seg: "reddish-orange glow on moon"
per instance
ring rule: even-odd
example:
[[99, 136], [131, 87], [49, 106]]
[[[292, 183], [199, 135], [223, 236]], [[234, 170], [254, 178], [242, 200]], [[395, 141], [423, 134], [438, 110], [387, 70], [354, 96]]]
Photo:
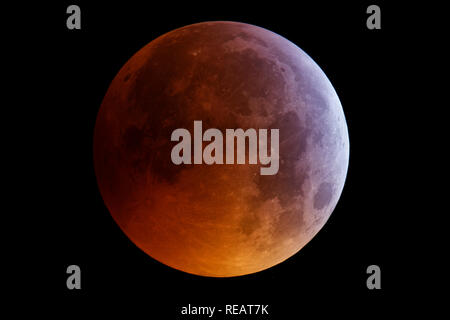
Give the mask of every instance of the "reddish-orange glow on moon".
[[[279, 35], [252, 25], [230, 22], [212, 22], [192, 25], [172, 31], [154, 40], [139, 51], [126, 63], [113, 80], [105, 96], [97, 117], [94, 136], [94, 165], [100, 192], [111, 215], [130, 240], [151, 257], [171, 267], [198, 275], [220, 277], [243, 275], [270, 268], [295, 254], [321, 229], [335, 207], [343, 187], [348, 166], [349, 148], [347, 128], [341, 104], [330, 82], [316, 63], [299, 48]], [[178, 128], [186, 128], [193, 134], [193, 120], [202, 120], [204, 128], [217, 128], [223, 132], [228, 129], [279, 128], [279, 172], [275, 175], [260, 175], [260, 165], [241, 164], [227, 165], [174, 165], [171, 160], [171, 151], [176, 142], [171, 141], [171, 133]]]

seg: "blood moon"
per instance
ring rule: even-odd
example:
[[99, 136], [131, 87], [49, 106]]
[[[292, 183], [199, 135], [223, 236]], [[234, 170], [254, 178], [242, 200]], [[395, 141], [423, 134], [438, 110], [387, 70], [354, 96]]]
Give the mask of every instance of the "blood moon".
[[[342, 191], [348, 166], [349, 146], [346, 122], [340, 102], [334, 88], [318, 65], [298, 47], [284, 38], [263, 28], [237, 22], [210, 22], [191, 25], [170, 32], [152, 41], [136, 53], [122, 68], [112, 82], [104, 98], [97, 117], [94, 135], [94, 166], [100, 193], [113, 218], [131, 241], [150, 256], [167, 265], [186, 272], [204, 276], [225, 277], [249, 274], [272, 267], [296, 253], [321, 229], [336, 205]], [[204, 126], [225, 132], [226, 128], [260, 129], [279, 128], [279, 169], [275, 175], [259, 175], [259, 166], [247, 164], [213, 165], [175, 165], [171, 160], [171, 151], [175, 143], [171, 139], [171, 133], [178, 128], [191, 128], [194, 120], [201, 120]]]

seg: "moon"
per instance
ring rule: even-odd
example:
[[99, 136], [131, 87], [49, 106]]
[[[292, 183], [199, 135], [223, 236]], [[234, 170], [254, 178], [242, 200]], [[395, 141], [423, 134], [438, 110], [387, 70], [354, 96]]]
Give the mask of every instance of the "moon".
[[[105, 95], [97, 116], [94, 133], [94, 165], [98, 186], [104, 202], [116, 223], [132, 242], [151, 257], [168, 266], [191, 274], [213, 277], [230, 277], [254, 273], [277, 265], [295, 254], [311, 240], [324, 225], [337, 204], [344, 186], [349, 160], [349, 140], [346, 121], [340, 101], [332, 85], [322, 70], [305, 52], [282, 36], [260, 27], [243, 23], [219, 21], [188, 25], [165, 34], [150, 42], [129, 59], [114, 78]], [[279, 128], [279, 171], [274, 175], [259, 175], [260, 166], [252, 164], [175, 165], [171, 160], [171, 151], [176, 142], [171, 141], [171, 133], [178, 128], [186, 128], [193, 134], [194, 120], [201, 120], [204, 128], [217, 128], [224, 132], [228, 129]]]

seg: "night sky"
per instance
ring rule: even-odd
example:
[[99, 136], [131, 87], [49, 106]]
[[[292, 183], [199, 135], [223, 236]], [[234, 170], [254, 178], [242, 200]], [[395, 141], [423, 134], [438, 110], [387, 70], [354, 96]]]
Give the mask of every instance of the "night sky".
[[[148, 319], [194, 319], [180, 315], [180, 308], [188, 304], [223, 306], [227, 304], [269, 304], [270, 319], [300, 318], [305, 314], [365, 317], [369, 309], [371, 315], [386, 315], [389, 309], [401, 314], [397, 297], [405, 295], [409, 277], [405, 270], [405, 258], [409, 249], [401, 233], [404, 218], [408, 215], [402, 202], [407, 197], [400, 192], [407, 176], [403, 154], [405, 134], [400, 125], [405, 122], [398, 92], [405, 92], [399, 80], [408, 56], [397, 50], [405, 39], [405, 25], [396, 19], [403, 11], [384, 2], [378, 2], [382, 10], [382, 30], [367, 30], [365, 9], [373, 2], [362, 1], [356, 4], [338, 4], [293, 2], [244, 5], [240, 2], [192, 4], [126, 2], [119, 4], [82, 1], [72, 2], [63, 1], [55, 5], [43, 4], [23, 11], [23, 16], [10, 26], [33, 31], [13, 42], [27, 46], [23, 53], [33, 52], [32, 58], [19, 57], [32, 66], [20, 73], [20, 83], [32, 84], [28, 94], [18, 93], [15, 100], [33, 99], [23, 125], [33, 130], [22, 141], [32, 141], [20, 162], [35, 159], [28, 178], [27, 192], [31, 191], [31, 198], [16, 203], [32, 213], [25, 229], [32, 235], [15, 253], [26, 262], [20, 263], [21, 276], [16, 287], [41, 308], [52, 311], [67, 310], [60, 314], [114, 316], [118, 314]], [[173, 269], [151, 258], [131, 242], [112, 218], [100, 194], [95, 175], [93, 156], [93, 136], [97, 113], [112, 80], [129, 58], [145, 45], [162, 34], [189, 24], [214, 20], [228, 20], [253, 24], [275, 32], [299, 46], [321, 67], [337, 92], [347, 120], [350, 143], [350, 161], [344, 189], [335, 209], [324, 227], [299, 253], [272, 268], [246, 276], [230, 278], [212, 278], [196, 276]], [[82, 10], [82, 30], [66, 29], [66, 6], [77, 3]], [[79, 265], [82, 271], [82, 290], [66, 289], [66, 267], [72, 264]], [[366, 269], [371, 263], [381, 267], [381, 290], [368, 290]], [[36, 277], [33, 287], [28, 286], [27, 276]]]

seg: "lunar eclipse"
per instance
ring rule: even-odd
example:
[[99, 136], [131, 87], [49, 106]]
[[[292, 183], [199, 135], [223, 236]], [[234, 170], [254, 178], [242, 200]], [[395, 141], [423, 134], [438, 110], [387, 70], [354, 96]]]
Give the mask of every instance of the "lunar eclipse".
[[[332, 85], [320, 67], [301, 49], [283, 37], [261, 27], [235, 22], [206, 22], [183, 27], [165, 34], [150, 42], [127, 61], [110, 84], [97, 116], [94, 133], [94, 167], [100, 192], [105, 204], [115, 221], [132, 242], [151, 257], [175, 269], [202, 276], [225, 277], [244, 275], [264, 270], [280, 263], [295, 254], [311, 240], [324, 225], [337, 204], [343, 189], [349, 161], [349, 141], [346, 122], [340, 101]], [[203, 128], [216, 128], [224, 132], [229, 128], [279, 129], [279, 169], [275, 175], [260, 175], [260, 166], [245, 164], [203, 164], [178, 165], [171, 162], [171, 151], [175, 144], [171, 139], [172, 132], [178, 128], [185, 128], [193, 134], [193, 121], [202, 121]]]

